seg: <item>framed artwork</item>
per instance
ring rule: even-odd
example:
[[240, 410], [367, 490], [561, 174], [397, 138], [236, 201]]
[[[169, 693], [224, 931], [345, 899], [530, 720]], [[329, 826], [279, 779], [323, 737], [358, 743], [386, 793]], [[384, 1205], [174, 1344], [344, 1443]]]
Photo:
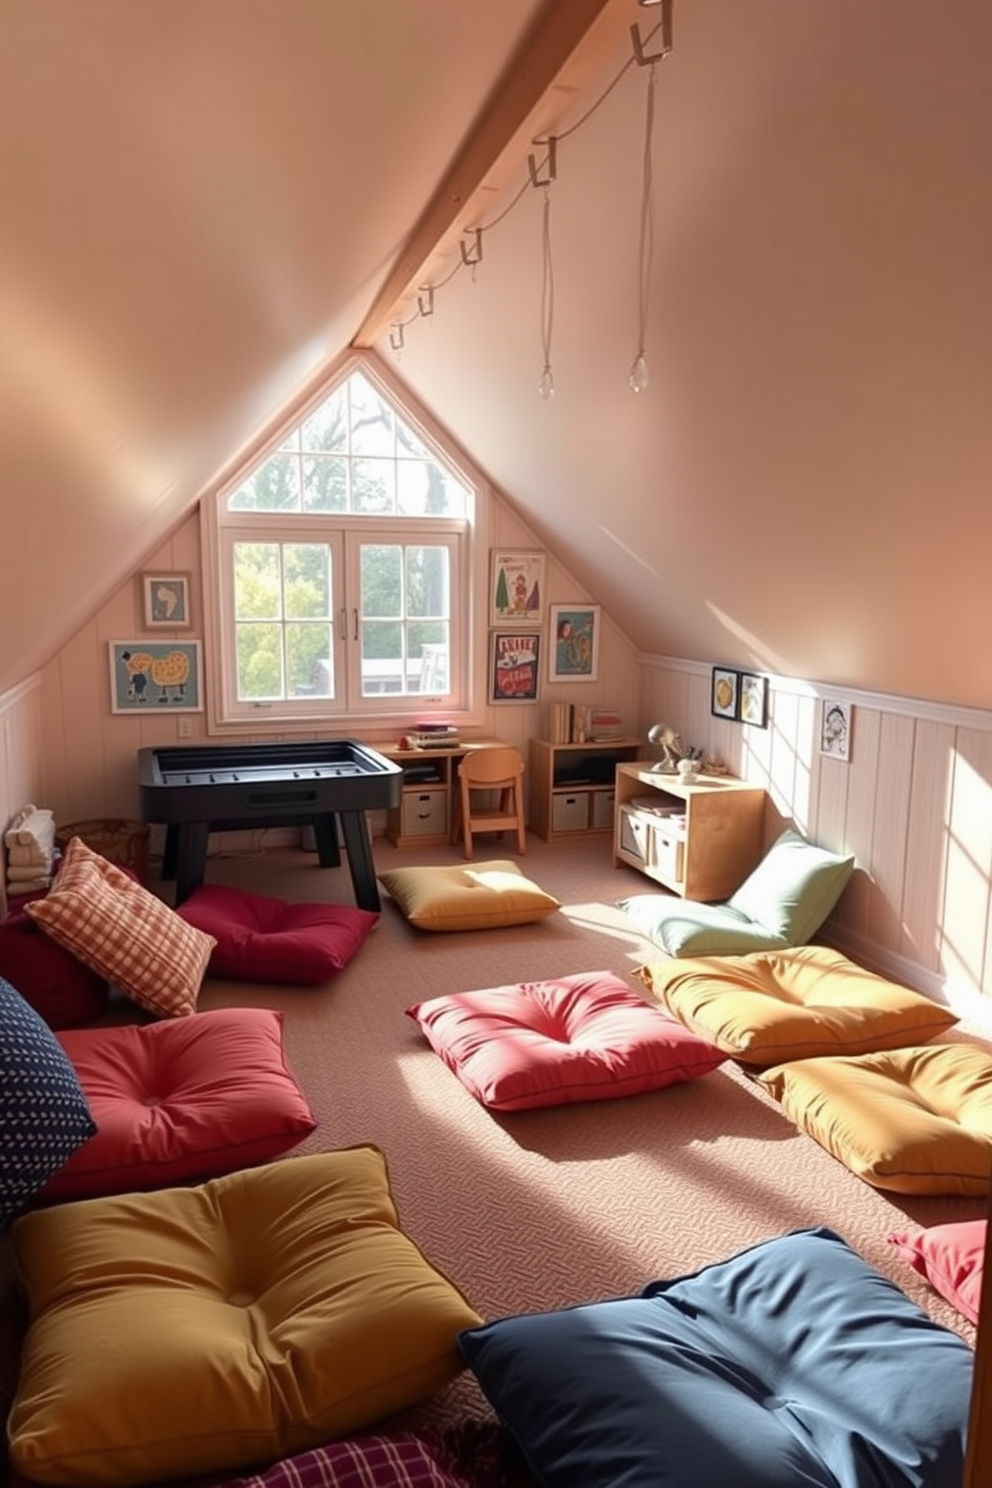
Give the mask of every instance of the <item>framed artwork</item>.
[[536, 702], [538, 697], [541, 634], [536, 632], [496, 631], [491, 634], [489, 701], [494, 704], [516, 702]]
[[768, 677], [743, 672], [740, 676], [740, 691], [739, 718], [741, 722], [766, 729], [768, 722]]
[[190, 610], [190, 579], [187, 573], [163, 573], [151, 571], [141, 574], [143, 603], [144, 625], [146, 629], [165, 628], [189, 628], [192, 622]]
[[108, 643], [110, 674], [111, 712], [121, 714], [176, 712], [198, 712], [203, 711], [201, 653], [201, 641], [147, 643], [143, 641], [112, 641]]
[[543, 623], [545, 603], [544, 597], [546, 557], [542, 550], [508, 550], [492, 549], [491, 555], [490, 600], [490, 625], [522, 624], [532, 627]]
[[735, 670], [722, 667], [713, 667], [711, 677], [711, 714], [727, 719], [736, 720], [739, 715], [740, 691], [740, 674]]
[[600, 626], [600, 607], [596, 605], [580, 605], [558, 604], [550, 607], [549, 681], [554, 682], [592, 681], [597, 679]]
[[821, 703], [820, 736], [820, 754], [845, 762], [850, 760], [851, 735], [853, 718], [853, 708], [851, 704], [840, 699], [822, 698]]

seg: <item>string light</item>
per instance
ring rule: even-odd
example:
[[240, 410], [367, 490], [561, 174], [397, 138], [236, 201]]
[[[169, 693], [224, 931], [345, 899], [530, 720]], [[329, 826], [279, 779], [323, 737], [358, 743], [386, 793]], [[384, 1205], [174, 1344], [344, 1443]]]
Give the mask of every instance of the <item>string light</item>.
[[[648, 390], [649, 376], [646, 341], [653, 254], [654, 201], [652, 149], [656, 63], [671, 53], [674, 0], [637, 0], [642, 7], [660, 7], [660, 19], [647, 36], [648, 43], [661, 32], [661, 51], [648, 55], [637, 24], [630, 26], [634, 53], [585, 113], [560, 135], [546, 139], [547, 155], [542, 178], [533, 154], [528, 157], [531, 185], [543, 187], [541, 327], [543, 366], [538, 385], [539, 395], [547, 401], [554, 397], [555, 385], [551, 356], [554, 313], [554, 276], [551, 237], [549, 184], [556, 179], [556, 151], [558, 142], [577, 132], [604, 103], [633, 64], [649, 67], [644, 142], [638, 264], [638, 347], [628, 375], [628, 385], [635, 394]], [[433, 284], [419, 287], [415, 311], [404, 320], [393, 322], [389, 336], [391, 348], [398, 353], [404, 347], [404, 329], [418, 319], [429, 319], [433, 316], [435, 291], [445, 287], [462, 268], [470, 268], [473, 282], [483, 257], [483, 235], [502, 223], [527, 192], [526, 181], [492, 222], [462, 230], [466, 241], [459, 242], [460, 255], [450, 272]]]

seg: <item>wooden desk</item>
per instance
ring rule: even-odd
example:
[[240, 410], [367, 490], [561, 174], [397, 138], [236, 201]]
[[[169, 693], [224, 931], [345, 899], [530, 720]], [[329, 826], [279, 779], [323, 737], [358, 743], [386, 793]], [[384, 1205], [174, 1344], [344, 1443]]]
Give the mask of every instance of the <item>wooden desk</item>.
[[505, 741], [497, 739], [471, 739], [449, 746], [425, 749], [407, 749], [377, 745], [378, 752], [403, 768], [403, 781], [399, 803], [387, 811], [386, 834], [390, 841], [401, 849], [449, 844], [456, 827], [456, 806], [458, 798], [457, 765], [465, 754], [473, 750], [490, 747], [505, 747]]

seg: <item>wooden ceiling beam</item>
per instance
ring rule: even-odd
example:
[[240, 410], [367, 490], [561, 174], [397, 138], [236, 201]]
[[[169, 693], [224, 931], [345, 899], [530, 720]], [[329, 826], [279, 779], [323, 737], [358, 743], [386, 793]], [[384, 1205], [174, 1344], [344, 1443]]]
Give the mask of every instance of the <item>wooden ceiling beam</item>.
[[425, 271], [443, 243], [461, 222], [464, 229], [476, 225], [468, 220], [473, 200], [502, 158], [515, 146], [522, 163], [536, 131], [547, 132], [553, 121], [549, 115], [549, 90], [560, 89], [559, 115], [594, 67], [602, 65], [631, 23], [632, 0], [547, 0], [498, 82], [490, 98], [379, 289], [351, 344], [357, 348], [369, 348], [383, 331], [404, 299], [425, 281]]

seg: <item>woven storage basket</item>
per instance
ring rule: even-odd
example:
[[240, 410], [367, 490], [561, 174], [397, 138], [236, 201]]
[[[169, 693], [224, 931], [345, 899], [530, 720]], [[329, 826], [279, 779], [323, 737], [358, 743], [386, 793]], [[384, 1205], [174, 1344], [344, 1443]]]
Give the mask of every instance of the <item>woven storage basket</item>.
[[132, 870], [143, 885], [148, 881], [150, 828], [147, 823], [125, 819], [95, 819], [68, 823], [57, 828], [55, 838], [57, 846], [63, 853], [71, 837], [78, 836], [90, 848], [109, 861]]

